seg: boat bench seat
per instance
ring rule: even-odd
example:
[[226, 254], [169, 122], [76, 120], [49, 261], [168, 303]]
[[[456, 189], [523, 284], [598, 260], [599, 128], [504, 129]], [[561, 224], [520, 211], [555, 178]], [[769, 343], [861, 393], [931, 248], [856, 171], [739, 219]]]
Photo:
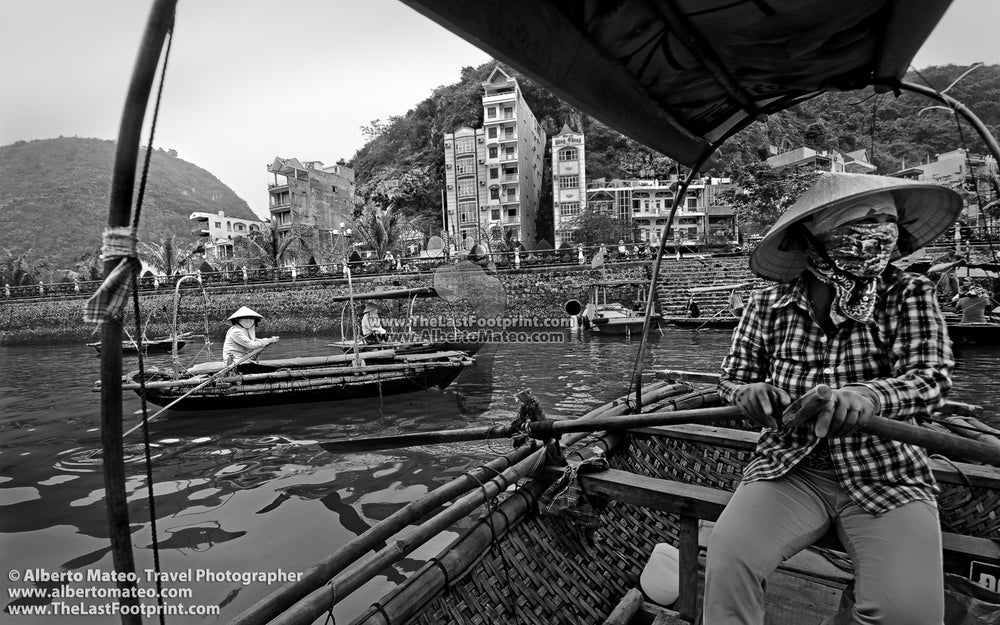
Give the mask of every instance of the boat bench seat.
[[[679, 566], [681, 571], [680, 592], [677, 609], [682, 618], [692, 619], [697, 615], [698, 576], [685, 575], [684, 571], [697, 571], [701, 547], [731, 497], [731, 491], [640, 475], [621, 470], [609, 469], [579, 475], [582, 488], [590, 494], [679, 515], [680, 523]], [[806, 550], [797, 556], [786, 561], [780, 569], [793, 575], [809, 578], [838, 589], [851, 578], [850, 573], [843, 571], [812, 550]], [[989, 539], [942, 532], [943, 552], [1000, 561], [1000, 543]], [[843, 551], [843, 546], [831, 531], [813, 546]]]

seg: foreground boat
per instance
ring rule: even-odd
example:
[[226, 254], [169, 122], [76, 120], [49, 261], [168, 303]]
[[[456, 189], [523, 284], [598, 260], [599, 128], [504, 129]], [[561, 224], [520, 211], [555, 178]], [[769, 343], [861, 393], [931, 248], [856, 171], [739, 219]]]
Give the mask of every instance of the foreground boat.
[[1000, 345], [1000, 323], [995, 322], [975, 323], [964, 323], [957, 321], [949, 321], [947, 324], [948, 334], [955, 345]]
[[376, 397], [429, 389], [434, 387], [445, 388], [468, 366], [475, 362], [467, 353], [459, 351], [443, 351], [398, 353], [393, 348], [362, 353], [359, 359], [354, 354], [255, 361], [246, 372], [232, 371], [222, 362], [201, 363], [180, 372], [154, 368], [144, 372], [134, 371], [125, 376], [123, 389], [141, 392], [144, 388], [147, 400], [159, 406], [169, 406], [175, 410], [204, 410], [233, 409], [270, 405]]
[[[234, 623], [309, 623], [424, 543], [444, 540], [456, 521], [484, 506], [471, 528], [351, 622], [357, 625], [396, 623], [650, 623], [690, 623], [696, 619], [700, 603], [699, 585], [706, 537], [729, 498], [754, 447], [757, 433], [735, 427], [737, 422], [703, 424], [722, 413], [690, 419], [691, 424], [632, 429], [628, 432], [564, 436], [561, 455], [551, 444], [541, 449], [525, 446], [430, 493], [381, 522], [306, 572], [301, 581], [281, 588], [236, 619]], [[986, 584], [1000, 571], [1000, 524], [990, 511], [1000, 506], [1000, 468], [951, 460], [933, 460], [933, 469], [942, 489], [938, 501], [948, 573]], [[785, 625], [818, 621], [834, 612], [851, 574], [841, 547], [832, 536], [785, 563], [768, 582], [768, 623]], [[680, 551], [679, 597], [666, 607], [649, 601], [640, 590], [643, 570], [658, 543], [671, 543]], [[649, 386], [643, 397], [645, 412], [686, 412], [720, 404], [713, 387], [674, 379]], [[626, 415], [632, 402], [622, 398], [582, 416], [580, 422]], [[566, 472], [578, 477], [582, 492], [567, 502], [548, 496], [569, 484], [552, 485]], [[1000, 443], [969, 442], [969, 448], [985, 449], [1000, 459]], [[340, 451], [352, 440], [330, 448]], [[432, 510], [438, 514], [417, 523]], [[647, 582], [646, 593], [658, 594]], [[544, 469], [546, 455], [554, 462]]]

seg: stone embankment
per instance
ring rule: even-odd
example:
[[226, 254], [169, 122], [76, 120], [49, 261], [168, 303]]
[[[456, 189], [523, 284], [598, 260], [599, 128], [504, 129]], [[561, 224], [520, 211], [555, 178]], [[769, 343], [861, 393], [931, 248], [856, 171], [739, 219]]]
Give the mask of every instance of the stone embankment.
[[[350, 314], [343, 302], [334, 299], [348, 294], [346, 280], [328, 278], [267, 283], [182, 288], [178, 316], [178, 331], [209, 335], [213, 341], [221, 341], [228, 326], [226, 318], [240, 306], [248, 306], [265, 316], [262, 334], [340, 336], [342, 329], [350, 327]], [[601, 269], [577, 266], [539, 267], [496, 273], [506, 297], [505, 319], [531, 320], [565, 319], [564, 303], [573, 299], [586, 303], [589, 283], [600, 280], [649, 281], [651, 261], [610, 263]], [[98, 341], [94, 327], [82, 321], [83, 296], [32, 300], [0, 299], [0, 345], [20, 345]], [[665, 315], [684, 315], [690, 287], [754, 282], [745, 257], [721, 258], [664, 259], [658, 286], [658, 304]], [[143, 291], [140, 298], [141, 320], [148, 338], [170, 334], [175, 305], [174, 289], [162, 287], [155, 291]], [[425, 273], [358, 278], [354, 280], [354, 293], [370, 291], [433, 286], [433, 274]], [[424, 317], [468, 318], [475, 311], [468, 301], [452, 302], [436, 297], [418, 299], [412, 306], [412, 315]], [[725, 305], [729, 293], [703, 293], [696, 298], [703, 315], [711, 315]], [[635, 286], [622, 286], [609, 291], [609, 298], [631, 306], [642, 291]], [[408, 316], [410, 303], [399, 300], [388, 303], [388, 316]], [[130, 301], [125, 320], [125, 328], [134, 333], [135, 325]], [[357, 304], [356, 318], [360, 318], [361, 304]]]

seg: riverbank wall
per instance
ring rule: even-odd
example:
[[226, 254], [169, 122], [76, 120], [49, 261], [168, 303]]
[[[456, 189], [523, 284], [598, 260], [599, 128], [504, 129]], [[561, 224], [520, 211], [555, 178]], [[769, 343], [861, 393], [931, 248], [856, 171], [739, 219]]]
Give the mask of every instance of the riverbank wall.
[[[213, 342], [222, 339], [229, 324], [225, 319], [240, 306], [248, 306], [266, 317], [260, 335], [328, 336], [338, 338], [349, 331], [352, 315], [342, 299], [349, 291], [346, 279], [322, 278], [287, 281], [201, 287], [189, 279], [180, 290], [177, 331], [208, 335]], [[618, 281], [626, 283], [608, 290], [608, 300], [632, 305], [644, 296], [639, 284], [648, 284], [652, 262], [613, 262], [595, 270], [588, 265], [536, 267], [485, 274], [498, 281], [505, 304], [501, 318], [514, 320], [516, 329], [569, 327], [564, 304], [574, 299], [586, 304], [590, 285], [596, 281]], [[86, 297], [35, 298], [0, 300], [0, 345], [34, 345], [98, 341], [100, 337], [94, 326], [83, 322], [82, 313]], [[689, 288], [725, 284], [763, 284], [749, 273], [746, 257], [664, 259], [657, 290], [657, 309], [665, 315], [683, 315], [686, 310]], [[382, 317], [410, 317], [467, 320], [476, 316], [477, 302], [424, 296], [415, 301], [385, 300], [387, 311]], [[140, 319], [147, 338], [170, 334], [177, 296], [174, 289], [162, 286], [158, 290], [140, 293]], [[416, 273], [354, 278], [353, 293], [435, 286], [433, 273]], [[725, 306], [726, 293], [707, 293], [697, 297], [703, 315], [710, 315]], [[123, 320], [128, 333], [136, 332], [131, 297]], [[362, 305], [356, 301], [355, 324], [360, 317]]]

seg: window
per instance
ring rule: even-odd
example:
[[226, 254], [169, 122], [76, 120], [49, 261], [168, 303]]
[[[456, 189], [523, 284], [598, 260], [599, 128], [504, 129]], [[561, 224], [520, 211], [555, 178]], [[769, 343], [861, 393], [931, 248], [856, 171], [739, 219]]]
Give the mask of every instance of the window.
[[238, 223], [237, 225], [236, 223], [236, 230], [237, 232], [241, 232], [245, 231], [245, 227], [244, 224], [242, 224]]
[[499, 171], [498, 168], [493, 167], [495, 168], [490, 168], [490, 172], [489, 175], [490, 179], [498, 179], [499, 175]]
[[466, 175], [475, 173], [475, 163], [473, 158], [465, 157], [466, 158], [461, 158], [456, 161], [456, 169], [457, 175]]
[[559, 189], [570, 189], [575, 188], [579, 186], [579, 176], [561, 176], [559, 179]]
[[500, 210], [498, 209], [494, 209], [492, 210], [491, 211], [491, 220], [498, 221], [500, 220]]
[[515, 206], [507, 209], [507, 216], [510, 217], [517, 217], [518, 211], [517, 207]]
[[495, 159], [498, 155], [498, 151], [497, 147], [493, 146], [495, 147], [490, 147], [488, 150], [489, 158]]
[[471, 178], [457, 180], [457, 196], [460, 198], [474, 196], [476, 195], [475, 180]]
[[459, 219], [461, 223], [466, 223], [475, 221], [476, 202], [460, 202], [458, 206], [459, 214]]
[[499, 189], [498, 187], [494, 187], [490, 189], [490, 198], [494, 200], [498, 200], [500, 196]]
[[459, 137], [455, 139], [455, 151], [459, 154], [470, 153], [474, 151], [474, 138], [470, 136], [466, 137]]
[[223, 224], [219, 221], [215, 221], [214, 224], [215, 228], [220, 229], [221, 229], [222, 225]]
[[511, 159], [515, 158], [515, 151], [514, 147], [505, 147], [504, 152], [504, 158], [507, 159]]
[[576, 148], [564, 148], [558, 152], [558, 157], [560, 161], [578, 160], [578, 152]]
[[504, 119], [512, 119], [513, 117], [513, 108], [511, 107], [504, 107], [503, 110], [503, 115]]
[[488, 107], [487, 110], [487, 117], [491, 119], [492, 119], [496, 118], [497, 114], [497, 108], [495, 107]]
[[578, 215], [580, 212], [580, 206], [578, 202], [571, 203], [560, 203], [560, 216], [567, 216]]
[[517, 201], [517, 192], [515, 188], [510, 188], [510, 187], [506, 189], [507, 201]]
[[488, 129], [488, 138], [493, 139], [497, 138], [497, 128], [494, 126]]

